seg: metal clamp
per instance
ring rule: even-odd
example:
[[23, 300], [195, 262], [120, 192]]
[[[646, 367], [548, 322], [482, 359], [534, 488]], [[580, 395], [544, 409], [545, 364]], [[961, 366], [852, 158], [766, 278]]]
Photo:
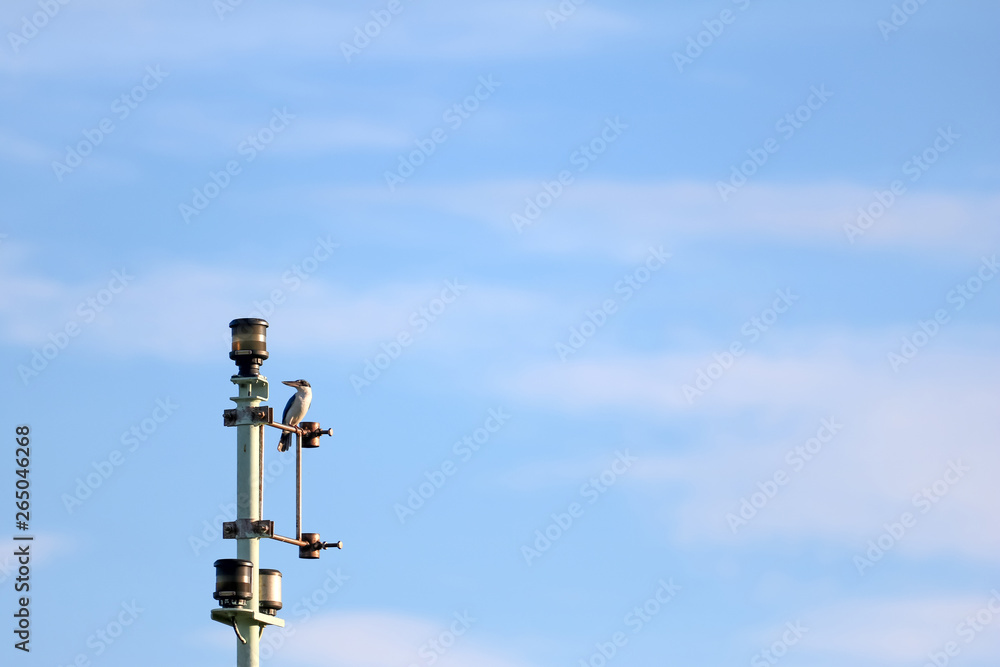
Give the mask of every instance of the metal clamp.
[[223, 522], [223, 539], [241, 539], [270, 538], [274, 536], [274, 522], [270, 520], [264, 520], [254, 521], [250, 519], [237, 519], [236, 521]]
[[223, 410], [224, 424], [226, 427], [251, 424], [254, 425], [271, 423], [273, 420], [273, 408], [269, 406], [260, 406], [254, 407], [243, 406], [235, 408]]

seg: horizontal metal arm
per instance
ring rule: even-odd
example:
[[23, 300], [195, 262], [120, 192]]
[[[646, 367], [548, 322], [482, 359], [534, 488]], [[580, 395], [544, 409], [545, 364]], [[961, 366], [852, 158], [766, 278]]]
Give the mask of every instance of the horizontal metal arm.
[[307, 432], [297, 427], [274, 422], [267, 422], [266, 425], [285, 431], [300, 434]]
[[274, 534], [265, 536], [278, 541], [296, 545], [300, 547], [312, 547], [313, 550], [324, 550], [328, 548], [343, 549], [342, 541], [332, 542], [308, 542]]
[[275, 422], [267, 422], [266, 425], [271, 426], [280, 430], [297, 434], [306, 435], [312, 434], [317, 435], [325, 435], [332, 436], [333, 432], [333, 428], [325, 429], [321, 429], [316, 431], [306, 430], [295, 426], [291, 426]]
[[310, 545], [310, 543], [304, 541], [278, 535], [269, 535], [270, 538], [278, 541], [296, 545], [300, 547], [305, 547]]

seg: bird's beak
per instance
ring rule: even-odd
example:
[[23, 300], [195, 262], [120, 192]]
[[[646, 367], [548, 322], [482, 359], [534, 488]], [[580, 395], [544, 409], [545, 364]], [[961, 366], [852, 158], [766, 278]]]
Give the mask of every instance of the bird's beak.
[[298, 381], [282, 381], [282, 384], [292, 387], [298, 387]]

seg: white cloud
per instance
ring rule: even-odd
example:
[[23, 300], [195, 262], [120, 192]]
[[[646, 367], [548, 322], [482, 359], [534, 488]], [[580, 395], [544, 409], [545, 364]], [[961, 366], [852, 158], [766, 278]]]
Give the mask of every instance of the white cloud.
[[[552, 252], [598, 252], [628, 259], [643, 251], [646, 242], [691, 238], [788, 242], [831, 247], [846, 252], [892, 249], [977, 256], [1000, 247], [1000, 228], [995, 223], [1000, 210], [999, 196], [941, 191], [914, 191], [903, 194], [863, 235], [850, 242], [844, 226], [856, 222], [859, 209], [873, 203], [875, 187], [832, 183], [798, 184], [749, 183], [726, 203], [721, 200], [714, 184], [692, 181], [637, 183], [578, 179], [530, 226], [523, 229], [517, 240], [525, 245]], [[464, 184], [460, 186], [408, 186], [395, 195], [400, 202], [416, 201], [515, 232], [511, 214], [525, 211], [525, 199], [543, 193], [541, 179]]]
[[841, 405], [858, 381], [855, 371], [836, 358], [810, 357], [767, 357], [751, 352], [736, 360], [734, 366], [700, 396], [687, 401], [683, 386], [695, 387], [698, 369], [705, 369], [713, 362], [712, 351], [701, 354], [686, 353], [612, 357], [563, 363], [555, 361], [525, 367], [497, 380], [504, 391], [575, 411], [608, 408], [637, 412], [666, 414], [672, 412], [710, 412], [779, 406], [784, 410], [816, 406], [816, 392], [823, 388], [823, 393]]
[[[477, 58], [521, 58], [580, 53], [606, 37], [617, 37], [637, 31], [637, 23], [623, 14], [585, 5], [559, 31], [553, 32], [544, 16], [545, 7], [528, 1], [475, 3], [449, 2], [426, 6], [406, 1], [403, 8], [349, 64], [341, 52], [340, 43], [353, 40], [356, 28], [374, 20], [369, 12], [384, 9], [384, 4], [351, 12], [308, 4], [256, 5], [244, 2], [220, 20], [213, 3], [195, 2], [171, 4], [168, 10], [154, 3], [114, 1], [66, 5], [14, 55], [6, 48], [0, 51], [0, 69], [9, 71], [58, 74], [81, 70], [119, 71], [135, 62], [169, 67], [197, 63], [200, 69], [216, 70], [236, 59], [259, 57], [289, 61], [325, 60], [336, 66], [350, 67], [365, 59], [439, 59], [468, 61]], [[3, 24], [20, 27], [23, 17], [39, 10], [33, 2], [5, 7]], [[127, 62], [120, 57], [123, 52], [131, 55]]]
[[32, 164], [44, 164], [53, 158], [53, 154], [43, 146], [26, 138], [13, 134], [7, 131], [0, 131], [0, 156], [7, 160]]
[[[519, 325], [545, 306], [529, 292], [472, 283], [459, 276], [441, 276], [438, 281], [392, 282], [359, 290], [346, 288], [322, 276], [322, 264], [304, 280], [288, 266], [275, 271], [256, 271], [181, 262], [157, 265], [108, 267], [106, 278], [80, 283], [37, 277], [28, 267], [31, 250], [7, 243], [13, 260], [0, 267], [0, 278], [7, 287], [0, 295], [0, 337], [10, 343], [34, 347], [48, 342], [49, 335], [64, 331], [68, 322], [77, 322], [89, 344], [110, 356], [142, 354], [167, 358], [204, 359], [229, 347], [228, 321], [234, 317], [262, 316], [281, 332], [284, 349], [314, 349], [318, 343], [331, 350], [362, 356], [380, 344], [395, 339], [400, 332], [417, 333], [410, 317], [439, 297], [449, 281], [458, 280], [459, 297], [421, 335], [421, 346], [464, 346], [475, 350], [527, 335]], [[91, 322], [80, 316], [79, 305], [99, 296], [111, 278], [113, 269], [133, 278]], [[295, 264], [306, 266], [305, 261], [313, 256], [309, 247]], [[328, 261], [334, 264], [343, 248], [336, 248]]]
[[214, 107], [210, 104], [171, 104], [153, 109], [159, 131], [142, 139], [143, 146], [159, 154], [187, 158], [197, 154], [200, 158], [215, 155], [220, 162], [230, 159], [244, 160], [245, 155], [238, 154], [239, 144], [266, 127], [272, 116], [272, 107], [288, 113], [292, 118], [287, 129], [282, 131], [266, 149], [268, 153], [296, 156], [348, 151], [397, 149], [406, 146], [412, 140], [407, 133], [391, 124], [348, 116], [319, 116], [302, 114], [296, 107], [260, 106], [251, 111], [246, 109], [237, 117], [233, 117], [225, 104]]
[[[330, 32], [348, 24], [349, 14], [319, 7], [289, 6], [256, 10], [252, 4], [244, 3], [220, 22], [212, 3], [188, 2], [167, 7], [150, 2], [113, 0], [79, 5], [72, 3], [66, 5], [13, 56], [4, 48], [0, 68], [14, 71], [65, 75], [72, 71], [97, 69], [105, 73], [158, 64], [169, 70], [182, 64], [195, 63], [210, 71], [235, 58], [243, 60], [255, 53], [263, 55], [284, 54], [291, 59], [319, 55], [319, 48], [329, 54]], [[38, 11], [36, 3], [23, 3], [20, 8], [10, 7], [5, 10], [5, 25], [21, 26], [22, 18]], [[121, 53], [130, 54], [123, 60]]]
[[[994, 657], [1000, 649], [1000, 635], [993, 626], [981, 633], [955, 632], [965, 619], [983, 609], [994, 595], [992, 591], [982, 591], [980, 595], [968, 595], [941, 597], [913, 597], [892, 599], [853, 599], [811, 612], [805, 625], [809, 628], [800, 650], [827, 657], [839, 656], [876, 661], [880, 664], [925, 664], [930, 652], [941, 653], [946, 642], [955, 642], [961, 654], [952, 658], [955, 662]], [[779, 635], [762, 633], [761, 642], [769, 642]], [[999, 617], [993, 623], [1000, 623]]]
[[[921, 558], [940, 553], [987, 560], [1000, 556], [1000, 535], [980, 528], [990, 524], [1000, 493], [989, 472], [1000, 465], [995, 445], [1000, 435], [992, 409], [999, 397], [994, 379], [1000, 370], [1000, 360], [989, 347], [961, 350], [967, 339], [955, 328], [958, 346], [939, 341], [935, 350], [927, 349], [897, 375], [877, 351], [885, 337], [837, 339], [854, 353], [852, 357], [824, 344], [803, 345], [798, 336], [784, 336], [771, 353], [744, 356], [691, 406], [679, 388], [711, 359], [684, 355], [615, 358], [566, 364], [552, 363], [513, 371], [497, 380], [497, 389], [509, 400], [560, 408], [575, 415], [602, 412], [661, 423], [706, 425], [708, 435], [671, 443], [629, 443], [641, 458], [628, 480], [661, 505], [660, 515], [671, 528], [674, 538], [684, 543], [711, 542], [751, 547], [813, 537], [838, 543], [847, 552], [863, 555], [870, 539], [877, 539], [886, 523], [898, 522], [904, 510], [914, 515], [917, 522], [886, 558]], [[788, 475], [791, 482], [777, 489], [777, 495], [734, 533], [726, 515], [739, 513], [741, 501], [768, 485], [778, 470]], [[785, 456], [817, 434], [823, 418], [832, 418], [844, 427], [812, 460], [794, 464]], [[913, 497], [942, 477], [955, 460], [971, 469], [926, 511]], [[844, 571], [855, 572], [851, 557], [845, 557]], [[564, 463], [548, 471], [556, 476]]]
[[308, 153], [355, 149], [398, 149], [408, 145], [412, 138], [400, 129], [387, 125], [380, 125], [365, 119], [351, 118], [304, 118], [296, 121], [296, 125], [288, 140], [277, 146], [278, 152]]
[[420, 653], [421, 648], [429, 655], [439, 656], [435, 663], [444, 667], [471, 665], [486, 667], [520, 667], [524, 664], [502, 656], [498, 650], [486, 647], [476, 637], [477, 628], [474, 623], [462, 636], [445, 638], [445, 643], [454, 643], [442, 653], [434, 650], [427, 642], [439, 639], [443, 633], [449, 634], [453, 618], [433, 620], [380, 611], [329, 614], [313, 618], [296, 627], [295, 640], [282, 649], [282, 654], [301, 663], [337, 667], [397, 667], [416, 664], [427, 664], [428, 659]]
[[[411, 57], [440, 59], [517, 58], [576, 53], [587, 50], [599, 39], [636, 34], [640, 24], [623, 14], [592, 5], [582, 6], [554, 31], [545, 15], [545, 10], [558, 8], [556, 2], [547, 6], [523, 0], [505, 2], [469, 3], [454, 2], [422, 11], [415, 8], [396, 19], [402, 26], [398, 32], [387, 30], [363, 57]], [[371, 17], [358, 17], [359, 22]]]

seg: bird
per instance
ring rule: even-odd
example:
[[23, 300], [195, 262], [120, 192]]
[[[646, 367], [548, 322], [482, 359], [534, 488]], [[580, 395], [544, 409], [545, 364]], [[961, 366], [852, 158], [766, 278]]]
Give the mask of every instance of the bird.
[[[312, 395], [310, 383], [303, 379], [291, 381], [282, 381], [283, 384], [297, 389], [296, 393], [288, 400], [284, 409], [281, 422], [286, 425], [295, 426], [303, 420], [311, 403]], [[283, 430], [278, 446], [278, 451], [284, 452], [291, 448], [294, 433]]]

